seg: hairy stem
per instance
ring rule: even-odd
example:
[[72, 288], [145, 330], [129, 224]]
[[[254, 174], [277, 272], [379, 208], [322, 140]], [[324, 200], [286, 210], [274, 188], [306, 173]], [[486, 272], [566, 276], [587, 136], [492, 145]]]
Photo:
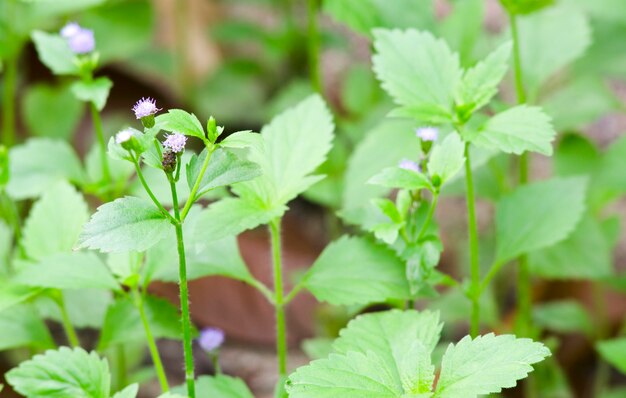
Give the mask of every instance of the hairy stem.
[[437, 206], [438, 200], [438, 194], [433, 194], [433, 197], [425, 220], [418, 234], [417, 239], [418, 242], [423, 238], [430, 224]]
[[280, 378], [286, 377], [287, 371], [287, 355], [286, 332], [286, 327], [284, 305], [282, 273], [281, 244], [281, 240], [280, 229], [281, 219], [279, 218], [269, 223], [271, 238], [274, 281], [276, 325], [276, 347], [278, 359], [278, 369]]
[[65, 333], [69, 343], [73, 347], [80, 347], [80, 342], [77, 335], [76, 331], [69, 317], [65, 303], [64, 299], [61, 292], [59, 292], [59, 296], [57, 300], [57, 304], [59, 308], [61, 316], [61, 322]]
[[472, 338], [476, 337], [479, 333], [480, 321], [480, 297], [479, 293], [480, 281], [480, 271], [478, 245], [478, 233], [476, 217], [474, 188], [469, 147], [469, 143], [465, 143], [465, 169], [467, 210], [470, 263], [471, 285], [471, 294], [472, 306], [470, 322], [470, 334]]
[[133, 288], [133, 296], [135, 304], [139, 312], [147, 339], [149, 350], [162, 392], [166, 392], [169, 391], [169, 387], [165, 371], [163, 365], [155, 340], [151, 331], [149, 322], [145, 311], [144, 298], [142, 294], [138, 292], [137, 288]]
[[318, 0], [308, 0], [308, 9], [307, 18], [308, 22], [307, 43], [308, 60], [309, 74], [311, 85], [316, 92], [322, 93], [322, 84], [320, 64], [320, 39], [318, 23]]
[[[176, 218], [172, 217], [170, 213], [165, 209], [156, 197], [148, 185], [143, 175], [138, 159], [131, 150], [129, 153], [135, 167], [136, 173], [144, 189], [149, 196], [153, 202], [165, 217], [169, 219], [169, 221], [175, 224], [179, 221]], [[178, 207], [175, 205], [175, 211], [178, 212]]]
[[196, 200], [196, 196], [199, 189], [203, 177], [206, 171], [210, 161], [213, 152], [215, 147], [207, 148], [207, 155], [202, 165], [201, 170], [196, 180], [188, 198], [182, 211], [180, 218], [181, 221], [184, 221], [191, 207]]
[[94, 126], [99, 147], [101, 164], [103, 176], [103, 181], [106, 186], [111, 185], [111, 178], [109, 165], [107, 153], [107, 149], [104, 137], [103, 129], [101, 120], [100, 115], [94, 103], [90, 101], [90, 108], [92, 117], [92, 121]]
[[126, 386], [127, 382], [127, 376], [126, 378], [127, 371], [127, 367], [125, 351], [123, 344], [116, 344], [116, 350], [115, 357], [117, 364], [116, 368], [117, 380], [117, 389], [122, 390]]
[[12, 146], [15, 141], [15, 100], [17, 81], [17, 67], [18, 57], [11, 57], [5, 60], [5, 66], [3, 84], [3, 96], [2, 109], [3, 107], [2, 118], [3, 122], [2, 127], [2, 143], [8, 147]]
[[168, 173], [168, 178], [170, 185], [175, 216], [177, 222], [174, 224], [176, 232], [177, 244], [179, 259], [179, 279], [180, 301], [182, 320], [183, 342], [185, 369], [185, 376], [187, 387], [187, 393], [190, 398], [195, 398], [194, 361], [193, 356], [191, 334], [191, 323], [189, 307], [189, 299], [185, 250], [182, 223], [180, 220], [180, 215], [176, 187], [172, 175]]

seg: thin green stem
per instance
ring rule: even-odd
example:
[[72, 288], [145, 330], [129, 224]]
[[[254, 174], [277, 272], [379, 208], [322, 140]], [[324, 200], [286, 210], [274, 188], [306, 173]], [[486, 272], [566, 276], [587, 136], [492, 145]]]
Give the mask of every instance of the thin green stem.
[[473, 338], [477, 336], [479, 332], [480, 322], [480, 304], [478, 291], [480, 284], [480, 270], [478, 246], [478, 232], [476, 216], [474, 186], [469, 147], [469, 143], [465, 143], [465, 169], [467, 204], [468, 228], [470, 263], [471, 285], [471, 293], [472, 307], [470, 323], [470, 334]]
[[509, 17], [511, 28], [513, 43], [514, 70], [515, 74], [515, 80], [517, 97], [518, 103], [526, 103], [526, 96], [523, 83], [523, 75], [522, 71], [521, 58], [520, 43], [517, 24], [517, 18], [515, 14], [509, 12]]
[[61, 292], [59, 292], [59, 296], [56, 301], [60, 311], [61, 317], [61, 322], [69, 343], [73, 347], [80, 347], [80, 342], [77, 335], [76, 331], [69, 317], [65, 303], [64, 299]]
[[218, 375], [222, 374], [222, 371], [219, 360], [219, 356], [218, 352], [214, 352], [210, 354], [210, 358], [212, 362], [215, 372], [216, 375]]
[[480, 284], [477, 294], [478, 296], [482, 295], [489, 285], [495, 276], [500, 270], [505, 263], [505, 262], [500, 261], [496, 261], [491, 266], [489, 271]]
[[[178, 220], [171, 215], [161, 204], [155, 196], [151, 189], [149, 187], [143, 175], [138, 159], [132, 151], [128, 151], [135, 167], [136, 173], [144, 189], [149, 196], [153, 202], [165, 217], [174, 224], [178, 223]], [[175, 205], [175, 211], [178, 211], [177, 207]]]
[[189, 299], [185, 250], [183, 232], [175, 183], [171, 174], [168, 174], [175, 216], [177, 222], [174, 224], [176, 232], [177, 244], [179, 259], [179, 277], [180, 303], [182, 319], [183, 343], [185, 367], [185, 376], [187, 387], [187, 391], [189, 398], [195, 398], [194, 361], [193, 357], [191, 333], [191, 323], [189, 305]]
[[90, 102], [90, 106], [92, 118], [93, 123], [99, 147], [101, 164], [103, 176], [103, 181], [107, 186], [111, 184], [111, 178], [109, 165], [107, 153], [107, 149], [104, 137], [102, 122], [98, 110], [93, 102]]
[[434, 214], [438, 201], [438, 194], [434, 192], [433, 196], [429, 209], [423, 224], [418, 234], [417, 239], [418, 242], [423, 238], [430, 224]]
[[203, 177], [206, 171], [211, 157], [215, 147], [207, 148], [207, 155], [203, 163], [199, 174], [196, 180], [188, 198], [182, 211], [180, 221], [184, 221], [191, 207], [196, 200], [196, 196], [200, 186]]
[[[270, 289], [261, 282], [256, 279], [253, 279], [247, 283], [257, 289], [272, 305], [274, 304], [275, 300], [273, 293]], [[284, 301], [285, 305], [288, 302], [286, 297]]]
[[307, 46], [308, 58], [308, 62], [310, 81], [313, 88], [317, 93], [322, 93], [322, 83], [320, 63], [320, 39], [318, 23], [318, 14], [319, 0], [308, 0], [308, 11], [307, 15], [308, 23]]
[[5, 60], [5, 66], [3, 82], [3, 100], [2, 105], [3, 110], [2, 117], [3, 122], [2, 127], [2, 143], [8, 147], [12, 146], [15, 142], [15, 137], [16, 133], [15, 128], [15, 101], [17, 81], [17, 69], [18, 57], [16, 56]]
[[153, 363], [161, 388], [162, 392], [166, 392], [169, 391], [169, 387], [165, 371], [163, 365], [155, 340], [151, 331], [149, 322], [145, 311], [144, 298], [142, 294], [138, 292], [136, 286], [133, 290], [133, 296], [135, 304], [139, 312], [146, 336], [150, 353]]
[[127, 382], [127, 376], [126, 378], [127, 371], [127, 367], [125, 351], [123, 343], [116, 345], [116, 360], [117, 364], [116, 368], [117, 378], [117, 386], [118, 390], [122, 390], [126, 386]]
[[276, 322], [276, 347], [278, 359], [278, 368], [280, 379], [286, 377], [287, 373], [287, 353], [286, 328], [283, 291], [282, 272], [281, 241], [280, 229], [281, 219], [279, 218], [274, 220], [269, 224], [271, 237], [274, 281], [275, 304]]

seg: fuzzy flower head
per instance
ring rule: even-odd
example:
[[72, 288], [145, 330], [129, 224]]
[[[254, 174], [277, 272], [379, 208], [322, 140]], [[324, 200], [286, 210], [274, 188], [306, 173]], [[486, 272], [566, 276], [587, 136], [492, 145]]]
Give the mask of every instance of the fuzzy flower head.
[[141, 119], [155, 114], [162, 109], [156, 107], [156, 101], [149, 97], [145, 98], [145, 97], [138, 100], [132, 109], [137, 119]]
[[133, 133], [132, 130], [128, 129], [124, 129], [116, 134], [115, 139], [116, 144], [121, 145], [124, 143], [129, 141], [133, 137]]
[[433, 142], [437, 140], [439, 131], [436, 127], [432, 127], [428, 126], [430, 127], [423, 127], [416, 129], [416, 136], [425, 142]]
[[173, 133], [175, 134], [168, 135], [162, 145], [169, 150], [174, 153], [179, 153], [183, 151], [187, 140], [186, 136], [180, 133]]
[[419, 165], [415, 162], [411, 160], [407, 159], [404, 159], [399, 162], [398, 167], [399, 167], [406, 170], [414, 171], [420, 173], [421, 169]]
[[201, 330], [200, 335], [198, 342], [200, 346], [205, 352], [209, 353], [213, 352], [219, 348], [223, 343], [225, 338], [224, 333], [221, 329], [209, 327]]
[[88, 29], [80, 28], [72, 35], [66, 38], [67, 41], [72, 52], [76, 54], [86, 54], [94, 51], [95, 47], [95, 39], [93, 31]]
[[80, 32], [82, 28], [81, 27], [78, 23], [74, 22], [69, 22], [61, 29], [60, 34], [65, 40], [69, 39]]

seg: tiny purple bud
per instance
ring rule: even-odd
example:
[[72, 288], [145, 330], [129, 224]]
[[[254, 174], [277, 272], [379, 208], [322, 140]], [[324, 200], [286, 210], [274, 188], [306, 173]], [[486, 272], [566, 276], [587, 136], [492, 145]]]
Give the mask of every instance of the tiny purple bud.
[[416, 129], [416, 136], [422, 140], [423, 141], [432, 142], [437, 140], [438, 136], [438, 129], [435, 127], [424, 127]]
[[407, 159], [404, 159], [399, 162], [398, 167], [408, 170], [413, 171], [420, 173], [421, 169], [419, 165], [415, 162]]
[[127, 129], [121, 131], [116, 134], [115, 139], [116, 144], [120, 145], [124, 143], [129, 141], [133, 136], [134, 135], [132, 131], [133, 130]]
[[73, 36], [80, 32], [81, 28], [79, 24], [75, 22], [69, 22], [61, 29], [60, 34], [64, 39], [69, 39]]
[[132, 111], [135, 113], [136, 119], [141, 119], [155, 114], [162, 109], [156, 107], [156, 101], [149, 97], [146, 98], [142, 98], [133, 106]]
[[95, 48], [95, 40], [93, 31], [88, 29], [80, 28], [77, 32], [67, 38], [67, 41], [71, 50], [76, 54], [86, 54], [92, 52]]
[[200, 346], [205, 352], [210, 353], [214, 351], [220, 347], [223, 343], [225, 338], [224, 333], [221, 329], [217, 328], [209, 327], [201, 330], [200, 335], [198, 342]]
[[183, 151], [187, 140], [186, 136], [180, 133], [173, 133], [175, 134], [168, 135], [166, 139], [163, 143], [163, 147], [170, 149], [174, 153], [179, 153]]

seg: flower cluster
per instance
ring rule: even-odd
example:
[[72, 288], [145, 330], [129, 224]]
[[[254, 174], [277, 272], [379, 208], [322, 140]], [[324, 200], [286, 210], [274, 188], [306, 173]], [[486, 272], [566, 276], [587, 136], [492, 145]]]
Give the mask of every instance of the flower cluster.
[[156, 107], [156, 100], [149, 97], [143, 97], [134, 105], [132, 109], [137, 119], [141, 119], [147, 117], [155, 115], [155, 114], [162, 109]]
[[186, 136], [180, 133], [175, 133], [167, 136], [164, 142], [163, 141], [163, 146], [169, 150], [174, 153], [179, 153], [183, 151], [187, 140]]
[[70, 22], [61, 29], [60, 34], [67, 42], [72, 52], [76, 54], [86, 54], [95, 50], [95, 39], [93, 31], [82, 27], [77, 22]]
[[399, 162], [398, 167], [408, 170], [413, 171], [420, 173], [421, 172], [421, 168], [418, 163], [408, 159], [403, 159]]
[[429, 127], [423, 127], [416, 129], [416, 136], [423, 141], [429, 142], [433, 142], [437, 140], [438, 136], [438, 130], [436, 127], [432, 127], [428, 126]]

